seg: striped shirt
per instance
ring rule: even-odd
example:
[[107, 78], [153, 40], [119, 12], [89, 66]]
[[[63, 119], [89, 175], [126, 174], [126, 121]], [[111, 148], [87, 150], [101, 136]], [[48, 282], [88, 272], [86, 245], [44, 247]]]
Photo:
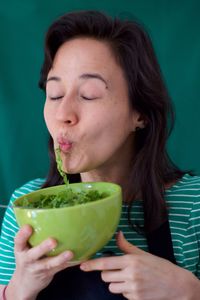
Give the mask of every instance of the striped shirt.
[[[174, 185], [165, 191], [165, 199], [169, 214], [169, 219], [173, 248], [176, 261], [178, 265], [190, 271], [200, 279], [200, 177], [186, 174]], [[14, 244], [14, 238], [19, 228], [11, 205], [7, 207], [2, 225], [2, 230], [0, 238], [0, 284], [7, 285], [9, 282], [15, 269]], [[127, 220], [127, 205], [123, 205], [121, 217], [117, 231], [122, 230], [127, 240], [143, 250], [148, 251], [148, 247], [146, 239], [144, 235], [131, 229]], [[10, 205], [17, 198], [20, 196], [39, 189], [44, 182], [44, 179], [36, 179], [29, 182], [14, 192], [10, 201]], [[131, 212], [131, 218], [141, 226], [144, 224], [142, 202], [140, 201], [134, 201]], [[95, 255], [95, 257], [99, 257], [105, 251], [112, 251], [119, 255], [124, 254], [117, 248], [114, 237], [113, 237], [108, 244]]]

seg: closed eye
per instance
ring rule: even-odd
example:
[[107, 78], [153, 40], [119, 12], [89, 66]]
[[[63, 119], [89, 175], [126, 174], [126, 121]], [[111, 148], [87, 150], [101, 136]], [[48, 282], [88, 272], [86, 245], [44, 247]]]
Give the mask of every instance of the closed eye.
[[85, 100], [94, 100], [100, 98], [98, 97], [88, 97], [81, 95], [81, 97]]
[[50, 100], [58, 100], [64, 97], [62, 96], [58, 96], [56, 97], [50, 97]]

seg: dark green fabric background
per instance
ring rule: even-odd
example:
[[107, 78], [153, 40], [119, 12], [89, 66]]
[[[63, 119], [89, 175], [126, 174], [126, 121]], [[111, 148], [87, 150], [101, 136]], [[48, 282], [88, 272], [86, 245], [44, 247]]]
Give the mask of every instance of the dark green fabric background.
[[[0, 7], [0, 133], [0, 195], [2, 204], [6, 204], [13, 190], [24, 183], [33, 178], [45, 176], [48, 166], [47, 145], [47, 134], [43, 118], [43, 112], [44, 96], [37, 86], [40, 68], [43, 57], [43, 40], [45, 32], [51, 22], [57, 17], [67, 11], [85, 9], [99, 9], [113, 15], [122, 16], [131, 14], [143, 22], [151, 35], [168, 88], [176, 109], [176, 126], [168, 144], [170, 154], [174, 160], [180, 167], [193, 170], [200, 174], [200, 161], [199, 157], [200, 147], [199, 115], [200, 111], [199, 91], [200, 87], [200, 1], [196, 0], [185, 1], [177, 0], [144, 0], [132, 1], [127, 0], [119, 1], [114, 0], [88, 1], [77, 1], [59, 0], [55, 1], [45, 0], [1, 0]], [[4, 211], [0, 210], [0, 219]]]

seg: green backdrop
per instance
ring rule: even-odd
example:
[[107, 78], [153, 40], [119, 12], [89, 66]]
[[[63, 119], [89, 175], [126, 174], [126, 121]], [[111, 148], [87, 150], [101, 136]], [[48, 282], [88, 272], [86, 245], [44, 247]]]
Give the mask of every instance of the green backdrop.
[[[200, 161], [199, 157], [200, 147], [199, 115], [200, 109], [199, 93], [200, 83], [200, 1], [190, 0], [153, 0], [125, 0], [121, 1], [113, 0], [90, 1], [46, 0], [1, 0], [0, 9], [0, 129], [0, 190], [1, 204], [6, 204], [13, 190], [24, 183], [33, 178], [45, 176], [48, 166], [47, 143], [47, 133], [43, 119], [43, 112], [44, 96], [37, 86], [41, 64], [43, 59], [43, 39], [47, 28], [54, 19], [65, 12], [79, 9], [100, 9], [112, 15], [126, 15], [131, 14], [145, 24], [152, 38], [166, 82], [176, 110], [176, 126], [168, 144], [170, 154], [173, 159], [180, 167], [193, 170], [200, 174]], [[4, 212], [1, 208], [0, 219]]]

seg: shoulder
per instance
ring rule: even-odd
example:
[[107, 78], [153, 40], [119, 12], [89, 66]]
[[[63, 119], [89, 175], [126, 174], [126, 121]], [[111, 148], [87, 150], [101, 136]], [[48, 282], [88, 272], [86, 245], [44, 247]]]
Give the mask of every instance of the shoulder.
[[178, 180], [175, 184], [165, 191], [166, 198], [167, 197], [173, 197], [178, 199], [176, 200], [183, 198], [188, 198], [188, 202], [190, 197], [192, 202], [196, 199], [198, 202], [200, 199], [200, 176], [192, 176], [188, 174], [185, 174], [182, 178]]
[[170, 188], [165, 191], [165, 196], [167, 207], [168, 207], [170, 216], [175, 218], [176, 220], [181, 219], [178, 221], [183, 221], [187, 223], [188, 223], [188, 220], [193, 219], [194, 213], [196, 217], [196, 214], [200, 215], [200, 176], [191, 176], [188, 174], [186, 174]]
[[25, 194], [27, 194], [35, 191], [41, 188], [45, 181], [45, 179], [39, 178], [29, 181], [22, 186], [16, 189], [13, 193], [11, 197], [10, 203], [11, 202], [12, 202], [19, 197]]

